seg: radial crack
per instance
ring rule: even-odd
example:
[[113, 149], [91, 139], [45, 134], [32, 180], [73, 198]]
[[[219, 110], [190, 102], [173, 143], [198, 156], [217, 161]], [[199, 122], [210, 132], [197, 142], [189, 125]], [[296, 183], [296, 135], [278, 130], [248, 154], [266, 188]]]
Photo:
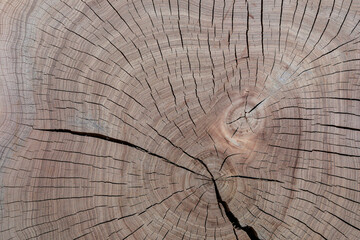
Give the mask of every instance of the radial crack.
[[196, 172], [190, 169], [183, 166], [177, 164], [162, 156], [152, 152], [132, 143], [122, 140], [114, 138], [104, 135], [98, 133], [84, 132], [75, 131], [67, 129], [40, 129], [34, 128], [34, 130], [49, 132], [55, 132], [68, 133], [74, 135], [90, 137], [99, 139], [112, 142], [134, 148], [145, 153], [158, 158], [162, 159], [162, 160], [179, 168], [181, 168], [185, 170], [195, 174], [206, 178], [209, 179], [209, 177], [205, 175]]
[[259, 240], [258, 236], [255, 230], [255, 229], [250, 226], [244, 226], [246, 227], [241, 226], [240, 222], [239, 221], [231, 211], [227, 203], [224, 201], [222, 199], [216, 183], [215, 179], [212, 179], [214, 186], [217, 199], [220, 210], [221, 210], [220, 205], [222, 205], [224, 209], [226, 215], [229, 220], [233, 225], [234, 228], [237, 229], [245, 231], [251, 240]]

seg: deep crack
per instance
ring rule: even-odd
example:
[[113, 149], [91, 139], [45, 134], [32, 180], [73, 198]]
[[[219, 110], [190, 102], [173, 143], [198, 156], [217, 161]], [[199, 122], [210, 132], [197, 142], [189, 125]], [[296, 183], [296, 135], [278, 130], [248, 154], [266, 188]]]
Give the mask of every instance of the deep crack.
[[231, 211], [227, 203], [222, 200], [220, 193], [217, 186], [216, 181], [213, 175], [210, 170], [204, 162], [200, 159], [187, 154], [189, 156], [203, 164], [209, 174], [210, 174], [211, 178], [196, 172], [183, 166], [177, 164], [162, 156], [152, 152], [139, 146], [129, 142], [104, 135], [98, 133], [84, 132], [75, 131], [67, 129], [38, 129], [34, 128], [34, 130], [52, 132], [58, 132], [67, 133], [80, 136], [84, 136], [96, 138], [116, 143], [124, 145], [138, 150], [161, 159], [166, 162], [193, 173], [204, 177], [209, 179], [213, 182], [215, 190], [216, 196], [219, 206], [221, 213], [222, 211], [220, 204], [224, 209], [225, 213], [230, 222], [232, 223], [234, 228], [245, 231], [251, 240], [259, 240], [258, 236], [256, 232], [253, 227], [247, 226], [243, 227], [235, 216]]
[[34, 130], [50, 132], [56, 132], [67, 133], [80, 136], [85, 136], [100, 139], [107, 141], [112, 142], [130, 147], [136, 149], [145, 153], [163, 160], [163, 161], [182, 169], [183, 169], [197, 175], [210, 179], [209, 177], [194, 171], [190, 169], [176, 163], [158, 154], [152, 152], [142, 147], [126, 141], [107, 136], [102, 134], [89, 132], [83, 132], [75, 131], [68, 129], [41, 129], [33, 128]]
[[[241, 226], [240, 222], [239, 221], [231, 211], [227, 203], [224, 201], [222, 199], [216, 183], [215, 179], [212, 179], [214, 186], [218, 204], [223, 206], [225, 213], [230, 222], [232, 223], [234, 228], [237, 229], [245, 231], [251, 240], [259, 240], [259, 238], [255, 230], [255, 229], [250, 226], [244, 226], [246, 227]], [[220, 206], [219, 205], [220, 210], [221, 210]]]

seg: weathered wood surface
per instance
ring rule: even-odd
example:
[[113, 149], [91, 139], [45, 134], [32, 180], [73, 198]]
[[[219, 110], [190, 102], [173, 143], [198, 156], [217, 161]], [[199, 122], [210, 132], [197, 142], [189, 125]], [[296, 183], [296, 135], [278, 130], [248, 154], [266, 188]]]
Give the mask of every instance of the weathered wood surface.
[[0, 217], [0, 239], [293, 239], [359, 239], [360, 233], [360, 26], [360, 0], [236, 0], [230, 1], [136, 0], [132, 1], [118, 0], [1, 0], [0, 5]]

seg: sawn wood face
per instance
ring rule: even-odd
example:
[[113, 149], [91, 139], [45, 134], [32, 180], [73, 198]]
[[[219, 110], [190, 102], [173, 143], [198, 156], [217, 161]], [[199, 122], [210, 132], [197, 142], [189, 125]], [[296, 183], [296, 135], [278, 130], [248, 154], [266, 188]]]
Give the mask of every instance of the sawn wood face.
[[133, 0], [1, 0], [0, 8], [0, 239], [180, 239], [360, 239], [360, 220], [360, 1], [356, 0], [205, 0]]

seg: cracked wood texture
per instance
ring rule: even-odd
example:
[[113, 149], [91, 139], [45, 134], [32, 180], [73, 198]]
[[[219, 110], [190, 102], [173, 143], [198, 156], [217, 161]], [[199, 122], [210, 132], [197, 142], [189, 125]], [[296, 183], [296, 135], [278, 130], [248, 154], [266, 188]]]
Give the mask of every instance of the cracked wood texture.
[[358, 239], [360, 235], [360, 20], [360, 0], [195, 0], [1, 0], [0, 8], [0, 239], [351, 239]]

